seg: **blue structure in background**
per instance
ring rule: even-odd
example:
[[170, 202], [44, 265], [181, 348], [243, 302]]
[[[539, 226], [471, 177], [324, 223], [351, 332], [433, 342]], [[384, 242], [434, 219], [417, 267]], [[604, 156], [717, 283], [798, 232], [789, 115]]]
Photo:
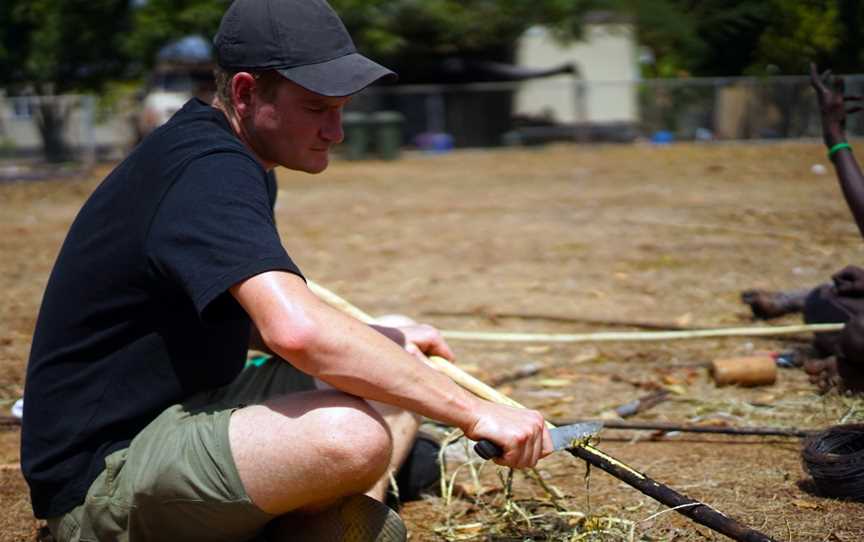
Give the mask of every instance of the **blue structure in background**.
[[655, 144], [668, 144], [674, 141], [674, 136], [672, 132], [664, 130], [654, 132], [651, 137], [651, 142]]
[[158, 62], [173, 62], [204, 63], [212, 61], [212, 43], [201, 35], [190, 35], [171, 42], [160, 49], [157, 55]]

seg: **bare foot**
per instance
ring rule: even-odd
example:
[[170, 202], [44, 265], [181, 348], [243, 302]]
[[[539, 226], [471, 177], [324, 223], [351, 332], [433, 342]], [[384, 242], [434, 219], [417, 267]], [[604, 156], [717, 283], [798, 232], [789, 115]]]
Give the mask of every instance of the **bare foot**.
[[859, 362], [858, 364], [850, 362], [848, 358], [842, 357], [838, 357], [836, 367], [839, 383], [839, 390], [847, 394], [857, 394], [864, 393], [864, 369]]
[[838, 356], [837, 371], [845, 389], [852, 393], [864, 393], [864, 315], [856, 314], [847, 322], [840, 339], [840, 348], [842, 355]]
[[832, 356], [827, 358], [809, 359], [804, 362], [804, 370], [808, 374], [810, 382], [818, 387], [819, 391], [824, 394], [833, 389], [845, 394], [856, 394], [864, 392], [864, 374], [855, 366], [844, 359]]
[[755, 319], [772, 319], [792, 313], [801, 311], [803, 307], [803, 300], [798, 299], [799, 296], [791, 295], [781, 292], [775, 292], [764, 290], [746, 290], [741, 293], [741, 299], [742, 303], [749, 305]]
[[837, 388], [840, 382], [840, 378], [837, 371], [837, 362], [836, 357], [832, 356], [827, 358], [819, 358], [809, 359], [804, 362], [804, 371], [808, 374], [810, 382], [819, 388], [820, 393], [826, 393], [832, 389]]

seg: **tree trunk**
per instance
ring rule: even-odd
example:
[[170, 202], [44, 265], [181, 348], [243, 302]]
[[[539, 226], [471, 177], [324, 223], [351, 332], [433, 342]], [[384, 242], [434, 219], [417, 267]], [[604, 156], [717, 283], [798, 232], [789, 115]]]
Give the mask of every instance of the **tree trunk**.
[[70, 108], [55, 96], [48, 96], [38, 98], [35, 119], [43, 144], [43, 152], [45, 160], [50, 163], [58, 163], [66, 161], [70, 158], [69, 148], [63, 138], [63, 134]]

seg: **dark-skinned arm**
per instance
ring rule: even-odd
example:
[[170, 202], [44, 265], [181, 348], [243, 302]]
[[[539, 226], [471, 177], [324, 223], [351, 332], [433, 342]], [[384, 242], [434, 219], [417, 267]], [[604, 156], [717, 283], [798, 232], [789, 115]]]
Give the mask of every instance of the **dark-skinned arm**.
[[[833, 76], [830, 71], [819, 74], [815, 65], [811, 63], [810, 68], [811, 83], [817, 94], [821, 115], [824, 142], [829, 149], [840, 143], [846, 143], [845, 127], [847, 115], [860, 111], [861, 107], [846, 108], [846, 103], [862, 101], [860, 96], [845, 96], [845, 83], [841, 77]], [[833, 153], [832, 159], [844, 197], [862, 236], [864, 236], [864, 176], [850, 148], [842, 148]]]

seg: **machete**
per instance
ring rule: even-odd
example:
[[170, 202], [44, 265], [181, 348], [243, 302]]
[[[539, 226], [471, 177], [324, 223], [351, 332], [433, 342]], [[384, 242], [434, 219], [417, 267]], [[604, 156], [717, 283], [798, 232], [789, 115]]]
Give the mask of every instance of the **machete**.
[[[578, 441], [594, 435], [602, 429], [604, 423], [597, 421], [593, 422], [586, 422], [557, 427], [549, 429], [553, 446], [553, 450], [557, 451], [574, 446], [574, 441]], [[474, 448], [478, 455], [484, 459], [490, 459], [503, 456], [503, 449], [489, 440], [483, 439], [475, 444]]]

